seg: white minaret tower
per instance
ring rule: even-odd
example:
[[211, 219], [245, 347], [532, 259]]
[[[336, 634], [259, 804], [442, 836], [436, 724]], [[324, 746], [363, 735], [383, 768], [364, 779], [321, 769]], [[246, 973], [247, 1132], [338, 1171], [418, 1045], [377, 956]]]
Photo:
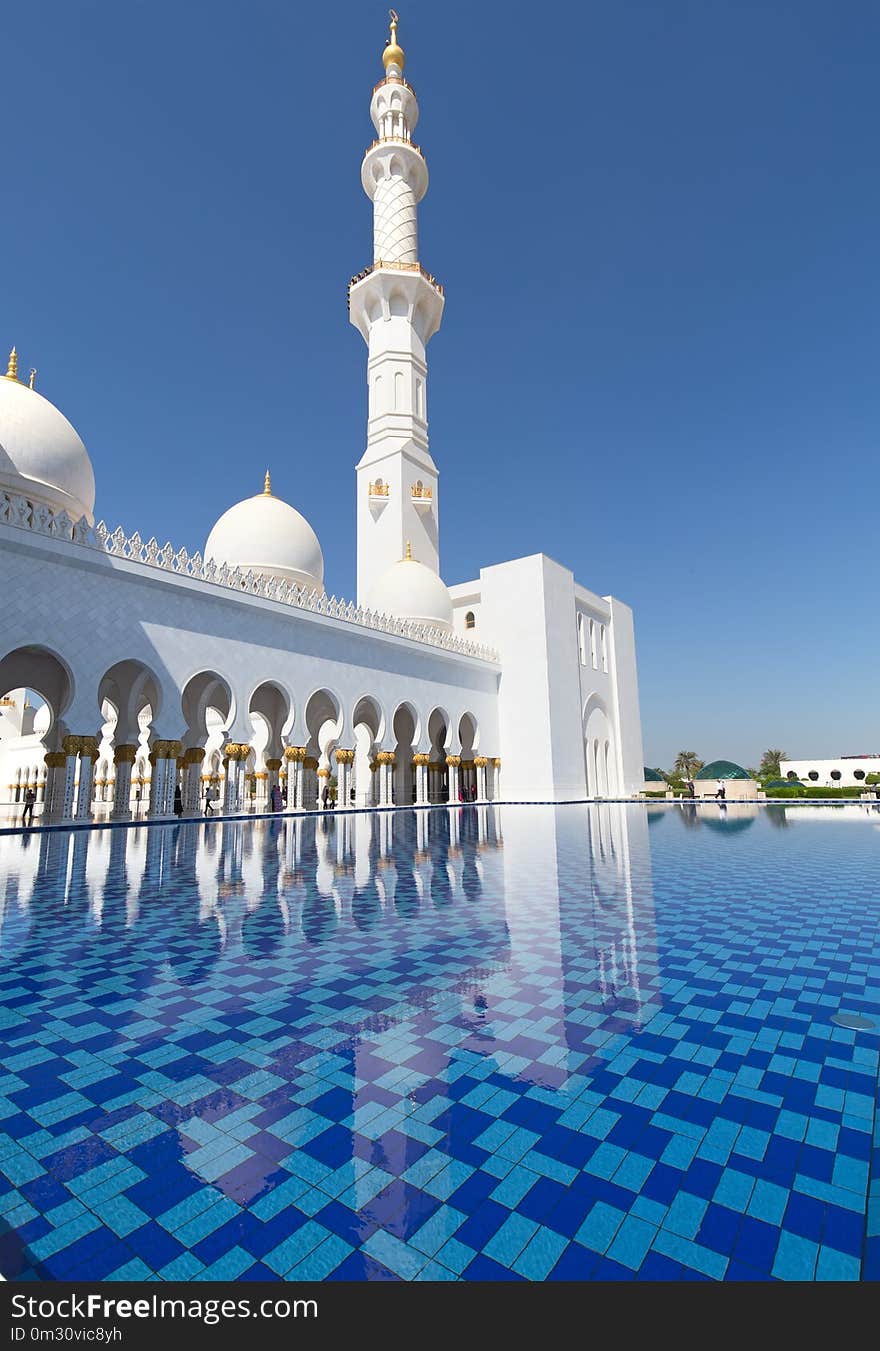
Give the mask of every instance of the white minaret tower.
[[372, 265], [352, 280], [349, 290], [350, 319], [368, 343], [368, 414], [367, 447], [357, 467], [358, 602], [364, 604], [373, 583], [388, 567], [405, 557], [409, 542], [413, 557], [439, 575], [438, 472], [428, 448], [426, 385], [426, 345], [440, 325], [444, 301], [442, 287], [419, 264], [417, 238], [417, 205], [427, 191], [428, 173], [425, 158], [411, 139], [419, 114], [415, 92], [403, 78], [405, 55], [397, 43], [397, 16], [392, 9], [389, 41], [382, 56], [386, 76], [374, 88], [369, 111], [378, 136], [366, 151], [361, 170], [363, 188], [374, 204], [374, 244]]

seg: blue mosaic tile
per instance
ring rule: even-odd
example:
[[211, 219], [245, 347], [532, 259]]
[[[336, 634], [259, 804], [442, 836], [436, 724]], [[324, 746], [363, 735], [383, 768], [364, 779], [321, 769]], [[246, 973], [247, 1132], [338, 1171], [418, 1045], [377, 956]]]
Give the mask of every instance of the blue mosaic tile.
[[880, 1175], [874, 1162], [879, 1040], [830, 1022], [841, 1005], [880, 1020], [880, 964], [874, 952], [880, 893], [872, 808], [847, 818], [836, 808], [666, 806], [475, 807], [7, 835], [0, 838], [0, 1021], [5, 1033], [0, 1055], [0, 1270], [15, 1280], [851, 1280], [880, 1278]]

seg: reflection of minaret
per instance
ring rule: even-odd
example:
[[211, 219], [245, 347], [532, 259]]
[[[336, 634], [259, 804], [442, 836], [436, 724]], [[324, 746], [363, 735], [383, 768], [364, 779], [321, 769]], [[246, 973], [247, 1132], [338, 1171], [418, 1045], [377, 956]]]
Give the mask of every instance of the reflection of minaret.
[[419, 113], [415, 92], [403, 78], [404, 54], [397, 42], [395, 18], [383, 57], [386, 77], [374, 88], [369, 111], [377, 133], [362, 162], [361, 181], [374, 206], [374, 262], [351, 283], [349, 296], [350, 318], [369, 346], [368, 375], [369, 404], [367, 447], [357, 469], [358, 600], [362, 605], [371, 586], [385, 570], [403, 558], [409, 541], [414, 558], [437, 574], [439, 565], [437, 469], [428, 448], [426, 396], [426, 345], [440, 325], [444, 302], [442, 288], [418, 264], [417, 205], [427, 190], [428, 172], [424, 157], [411, 138]]

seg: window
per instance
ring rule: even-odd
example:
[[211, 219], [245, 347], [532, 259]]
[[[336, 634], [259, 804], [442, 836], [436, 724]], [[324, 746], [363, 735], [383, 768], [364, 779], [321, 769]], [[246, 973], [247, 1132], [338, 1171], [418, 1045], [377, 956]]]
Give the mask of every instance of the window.
[[841, 778], [841, 771], [837, 770], [832, 770], [830, 774], [831, 780], [839, 781]]
[[465, 618], [465, 627], [467, 630], [471, 630], [475, 628], [475, 614], [471, 611], [467, 611]]
[[586, 666], [587, 660], [585, 617], [579, 613], [577, 622], [578, 634], [579, 658], [581, 666]]
[[607, 641], [606, 626], [602, 625], [600, 629], [600, 641], [603, 672], [608, 673], [608, 658]]
[[859, 781], [864, 780], [865, 776], [865, 771], [858, 769], [853, 772], [853, 778]]
[[819, 773], [814, 770], [813, 771], [809, 771], [808, 776], [810, 780], [816, 782], [819, 778]]
[[590, 619], [589, 624], [590, 641], [591, 661], [593, 669], [598, 669], [597, 640], [596, 625], [593, 619]]
[[790, 770], [787, 773], [786, 777], [790, 780], [796, 780], [797, 776], [795, 772]]

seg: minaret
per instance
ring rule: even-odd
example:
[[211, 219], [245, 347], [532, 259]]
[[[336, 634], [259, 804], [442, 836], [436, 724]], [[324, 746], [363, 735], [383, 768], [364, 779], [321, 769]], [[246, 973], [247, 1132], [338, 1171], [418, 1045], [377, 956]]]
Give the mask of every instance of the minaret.
[[397, 16], [392, 9], [390, 38], [382, 57], [386, 75], [374, 88], [369, 111], [378, 136], [366, 151], [361, 170], [362, 184], [374, 207], [374, 259], [372, 265], [352, 280], [349, 290], [350, 318], [368, 344], [368, 412], [367, 447], [357, 467], [358, 601], [363, 604], [373, 582], [404, 555], [406, 541], [411, 541], [412, 557], [439, 574], [438, 501], [438, 472], [428, 448], [426, 400], [426, 345], [440, 325], [444, 301], [442, 287], [418, 263], [417, 205], [427, 191], [428, 173], [425, 158], [411, 139], [419, 114], [415, 92], [403, 78], [405, 56], [397, 41]]

